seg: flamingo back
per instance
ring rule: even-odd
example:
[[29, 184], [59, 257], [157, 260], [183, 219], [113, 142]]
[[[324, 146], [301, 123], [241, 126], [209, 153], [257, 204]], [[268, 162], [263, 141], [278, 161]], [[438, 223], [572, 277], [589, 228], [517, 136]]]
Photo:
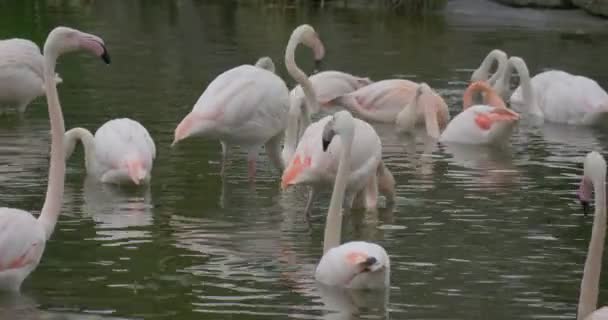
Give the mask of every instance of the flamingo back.
[[249, 65], [242, 65], [229, 70], [221, 74], [212, 81], [200, 97], [193, 108], [192, 113], [196, 113], [201, 119], [205, 119], [209, 124], [206, 133], [227, 141], [236, 142], [249, 141], [260, 144], [284, 130], [286, 125], [289, 106], [288, 90], [282, 79], [270, 71]]
[[98, 174], [108, 170], [119, 168], [126, 159], [135, 156], [141, 160], [143, 165], [146, 170], [151, 171], [154, 158], [156, 157], [156, 150], [154, 142], [148, 132], [139, 122], [126, 118], [109, 120], [97, 130], [95, 134], [95, 155], [99, 165]]

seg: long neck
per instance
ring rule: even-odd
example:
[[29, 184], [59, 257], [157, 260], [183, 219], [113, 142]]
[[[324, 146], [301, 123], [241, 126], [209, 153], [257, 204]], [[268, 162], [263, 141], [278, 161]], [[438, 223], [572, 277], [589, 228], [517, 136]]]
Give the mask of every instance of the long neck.
[[[507, 63], [506, 58], [497, 52], [493, 51], [490, 56], [490, 59], [487, 67], [489, 71], [489, 69], [492, 61], [496, 61], [497, 63], [497, 68], [494, 74], [488, 79], [488, 83], [493, 84], [497, 81], [502, 78], [505, 71], [506, 71]], [[484, 62], [485, 64], [485, 59]]]
[[590, 243], [585, 263], [583, 276], [581, 284], [578, 309], [577, 320], [584, 320], [589, 314], [596, 310], [599, 290], [599, 285], [601, 268], [606, 229], [606, 201], [605, 182], [604, 177], [600, 177], [601, 183], [594, 183], [595, 203], [595, 211], [593, 224]]
[[306, 104], [309, 110], [319, 110], [316, 94], [311, 82], [307, 76], [297, 65], [295, 61], [295, 52], [298, 45], [301, 41], [302, 34], [300, 32], [296, 32], [291, 36], [285, 51], [285, 64], [288, 72], [293, 79], [302, 87], [305, 97]]
[[89, 130], [83, 128], [77, 127], [79, 128], [74, 128], [66, 132], [64, 140], [66, 153], [65, 154], [66, 159], [70, 157], [73, 151], [78, 140], [82, 142], [84, 148], [85, 156], [85, 165], [88, 171], [92, 170], [95, 165], [96, 165], [94, 137]]
[[520, 80], [520, 84], [523, 102], [528, 109], [529, 107], [529, 112], [536, 115], [542, 116], [542, 113], [537, 105], [532, 86], [528, 68], [523, 62], [518, 62], [513, 65], [517, 71]]
[[324, 235], [324, 246], [323, 250], [324, 254], [331, 249], [340, 245], [341, 238], [342, 218], [342, 207], [347, 183], [350, 173], [350, 156], [353, 137], [341, 135], [340, 137], [342, 144], [342, 150], [336, 178], [326, 220], [326, 223]]
[[50, 238], [61, 210], [64, 190], [65, 168], [65, 152], [63, 144], [64, 133], [65, 131], [63, 117], [55, 81], [55, 73], [56, 55], [45, 52], [44, 82], [46, 93], [51, 132], [51, 150], [49, 174], [46, 196], [42, 210], [38, 220], [43, 225], [47, 239]]
[[284, 160], [286, 161], [285, 165], [290, 162], [293, 155], [297, 146], [298, 141], [299, 137], [299, 131], [298, 127], [301, 114], [301, 103], [302, 101], [298, 98], [292, 98], [290, 101], [290, 105], [287, 122], [287, 127], [285, 131], [285, 138], [283, 152], [284, 156]]

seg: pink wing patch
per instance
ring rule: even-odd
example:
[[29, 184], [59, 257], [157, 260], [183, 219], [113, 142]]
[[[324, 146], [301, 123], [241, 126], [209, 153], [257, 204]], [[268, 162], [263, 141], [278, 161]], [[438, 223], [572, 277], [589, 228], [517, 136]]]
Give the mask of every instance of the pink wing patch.
[[33, 256], [32, 256], [34, 252], [35, 253], [34, 249], [40, 245], [40, 243], [33, 243], [28, 249], [25, 253], [15, 259], [11, 260], [6, 266], [7, 267], [1, 267], [0, 265], [0, 272], [9, 270], [14, 269], [18, 269], [26, 266], [30, 264], [35, 262], [35, 260]]

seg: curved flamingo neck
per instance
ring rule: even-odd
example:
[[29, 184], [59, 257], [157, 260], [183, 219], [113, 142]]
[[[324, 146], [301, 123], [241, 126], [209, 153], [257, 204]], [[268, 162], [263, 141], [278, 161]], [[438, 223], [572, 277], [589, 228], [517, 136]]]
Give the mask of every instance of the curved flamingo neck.
[[606, 200], [605, 177], [603, 174], [596, 177], [598, 181], [594, 181], [595, 205], [595, 210], [591, 238], [585, 263], [583, 276], [581, 284], [578, 308], [577, 320], [583, 320], [590, 314], [597, 309], [597, 303], [599, 291], [599, 285], [604, 245], [606, 230]]
[[95, 144], [94, 137], [88, 129], [78, 127], [70, 130], [66, 132], [64, 140], [66, 153], [65, 154], [66, 159], [70, 157], [73, 151], [78, 140], [83, 144], [85, 156], [85, 166], [90, 173], [93, 169], [96, 164], [95, 151]]
[[[497, 61], [497, 68], [494, 74], [488, 79], [488, 83], [493, 84], [497, 81], [502, 78], [507, 67], [507, 60], [505, 54], [497, 50], [493, 50], [488, 56], [489, 60], [486, 67], [489, 73], [489, 70], [493, 61]], [[483, 63], [487, 63], [485, 59]]]
[[65, 168], [65, 152], [63, 142], [64, 134], [65, 130], [63, 117], [55, 81], [55, 70], [57, 54], [47, 49], [48, 41], [45, 45], [44, 56], [45, 61], [44, 72], [44, 82], [47, 100], [51, 132], [51, 150], [49, 174], [47, 190], [45, 200], [38, 221], [42, 224], [46, 234], [47, 240], [52, 235], [59, 215], [61, 210], [64, 190]]
[[[535, 97], [534, 91], [532, 86], [528, 68], [523, 60], [512, 61], [512, 66], [517, 72], [519, 76], [523, 103], [528, 108], [530, 113], [542, 117], [543, 115], [542, 111], [540, 110]], [[510, 75], [511, 72], [506, 72]]]
[[298, 45], [302, 42], [303, 32], [300, 30], [296, 30], [291, 36], [288, 42], [285, 53], [285, 64], [288, 72], [293, 79], [301, 86], [304, 93], [307, 107], [311, 110], [318, 110], [319, 108], [316, 94], [311, 82], [308, 77], [297, 65], [295, 61], [295, 52]]
[[324, 234], [324, 243], [323, 252], [324, 254], [331, 249], [340, 245], [341, 240], [342, 218], [342, 206], [344, 199], [347, 184], [350, 173], [350, 157], [353, 140], [353, 135], [345, 134], [339, 134], [341, 141], [342, 150], [339, 163], [337, 174], [335, 181], [330, 204], [328, 211]]
[[473, 105], [473, 95], [476, 93], [483, 93], [483, 103], [487, 105], [495, 107], [506, 108], [503, 100], [487, 83], [483, 82], [475, 82], [470, 85], [465, 91], [463, 95], [463, 111]]

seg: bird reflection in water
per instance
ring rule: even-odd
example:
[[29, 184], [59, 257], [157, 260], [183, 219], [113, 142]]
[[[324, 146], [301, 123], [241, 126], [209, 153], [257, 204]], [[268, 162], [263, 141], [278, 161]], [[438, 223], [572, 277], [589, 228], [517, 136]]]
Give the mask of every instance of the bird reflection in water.
[[83, 191], [84, 202], [82, 211], [91, 216], [96, 223], [96, 227], [98, 235], [103, 236], [103, 240], [110, 241], [144, 239], [150, 238], [149, 231], [138, 230], [139, 227], [144, 227], [149, 226], [153, 223], [152, 218], [152, 213], [153, 207], [151, 194], [149, 186], [144, 186], [140, 188], [131, 188], [104, 184], [100, 183], [94, 179], [87, 177], [84, 182]]

